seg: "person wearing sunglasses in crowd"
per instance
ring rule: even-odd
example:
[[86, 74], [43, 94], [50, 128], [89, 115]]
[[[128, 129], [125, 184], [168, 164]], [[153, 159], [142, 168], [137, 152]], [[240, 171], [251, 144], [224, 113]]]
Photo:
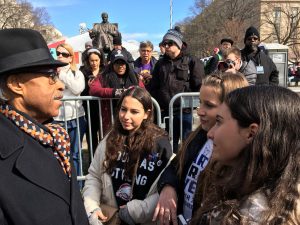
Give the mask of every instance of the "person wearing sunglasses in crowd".
[[258, 47], [260, 43], [260, 35], [257, 29], [256, 28], [251, 26], [247, 29], [245, 34], [244, 41], [245, 47], [241, 50], [242, 60], [243, 61], [248, 62], [251, 60], [255, 63], [256, 69], [257, 78], [256, 81], [256, 85], [266, 84], [269, 85], [278, 85], [279, 83], [279, 71], [278, 71], [276, 66], [270, 57], [267, 55], [265, 53], [262, 49]]
[[[204, 66], [200, 60], [186, 53], [186, 44], [183, 44], [183, 34], [177, 29], [169, 29], [163, 38], [163, 44], [166, 50], [164, 56], [160, 59], [159, 59], [154, 68], [150, 82], [148, 86], [148, 89], [151, 94], [158, 102], [161, 108], [162, 119], [169, 116], [169, 104], [172, 97], [179, 93], [186, 92], [195, 92], [199, 91], [204, 73]], [[180, 133], [180, 103], [176, 102], [174, 106], [173, 135], [173, 149], [175, 153], [177, 152]], [[182, 128], [183, 126], [182, 134], [183, 140], [192, 129], [192, 112], [190, 108], [183, 108], [182, 111], [183, 114], [182, 119]], [[168, 130], [169, 126], [167, 123], [166, 127]]]
[[28, 29], [15, 28], [0, 30], [0, 37], [0, 135], [0, 168], [1, 172], [0, 181], [0, 225], [51, 225], [55, 224], [74, 225], [88, 225], [88, 221], [79, 189], [75, 170], [70, 152], [70, 143], [69, 136], [65, 129], [57, 124], [52, 123], [54, 117], [58, 115], [65, 84], [58, 79], [57, 69], [68, 64], [53, 59], [45, 40], [39, 32]]
[[228, 94], [218, 110], [215, 126], [209, 131], [207, 137], [213, 140], [213, 152], [211, 161], [202, 174], [202, 181], [197, 188], [197, 197], [200, 207], [192, 221], [191, 225], [214, 225], [219, 224], [260, 225], [300, 225], [300, 127], [300, 98], [298, 94], [286, 88], [268, 85], [256, 85], [235, 90]]
[[242, 61], [241, 56], [241, 51], [236, 47], [232, 47], [223, 55], [224, 60], [223, 62], [219, 64], [219, 70], [236, 74], [237, 73], [242, 73], [248, 81], [250, 86], [251, 85], [255, 85], [257, 76], [256, 71], [256, 67], [254, 63], [251, 59], [247, 62], [248, 61]]
[[197, 206], [193, 203], [197, 201], [194, 197], [195, 193], [195, 188], [198, 182], [199, 174], [203, 171], [210, 159], [212, 152], [212, 142], [207, 137], [207, 133], [214, 125], [216, 121], [217, 110], [223, 101], [225, 97], [230, 91], [247, 86], [248, 86], [248, 82], [242, 74], [235, 74], [222, 72], [209, 75], [203, 79], [202, 85], [200, 89], [200, 94], [199, 99], [200, 105], [198, 108], [197, 113], [200, 118], [200, 123], [197, 129], [191, 133], [181, 147], [178, 153], [174, 159], [164, 172], [161, 177], [158, 183], [158, 189], [160, 193], [160, 197], [152, 220], [159, 220], [161, 224], [165, 224], [166, 225], [172, 222], [173, 225], [177, 225], [177, 215], [181, 214], [186, 221], [190, 220], [194, 211], [196, 211]]
[[[81, 144], [83, 139], [86, 128], [85, 112], [82, 105], [82, 101], [66, 101], [60, 109], [59, 115], [53, 119], [58, 123], [61, 123], [64, 127], [66, 121], [66, 125], [71, 141], [71, 149], [76, 170], [78, 175], [82, 175], [80, 169], [80, 165], [79, 158], [80, 160], [79, 139]], [[73, 48], [67, 43], [59, 44], [56, 49], [57, 59], [62, 62], [67, 64], [67, 65], [58, 69], [59, 75], [59, 79], [65, 84], [65, 88], [63, 93], [63, 97], [75, 97], [80, 96], [85, 87], [85, 81], [84, 76], [81, 71], [77, 70]], [[77, 127], [79, 127], [80, 134], [78, 135]], [[77, 117], [79, 122], [77, 122]]]
[[147, 89], [149, 82], [152, 77], [152, 73], [157, 60], [156, 58], [152, 56], [153, 48], [153, 44], [149, 41], [144, 41], [140, 43], [139, 49], [140, 57], [137, 58], [134, 62], [134, 69], [137, 74], [144, 84], [146, 88]]

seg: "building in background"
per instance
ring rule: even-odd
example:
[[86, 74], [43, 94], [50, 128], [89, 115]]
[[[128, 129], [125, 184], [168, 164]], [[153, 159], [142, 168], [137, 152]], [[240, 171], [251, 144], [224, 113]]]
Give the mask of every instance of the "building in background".
[[203, 58], [213, 54], [213, 49], [218, 46], [219, 40], [225, 37], [231, 37], [237, 46], [241, 48], [244, 46], [244, 38], [245, 30], [250, 26], [254, 26], [260, 31], [261, 37], [261, 41], [267, 43], [278, 43], [289, 47], [289, 58], [293, 61], [300, 60], [300, 45], [299, 41], [300, 35], [300, 0], [213, 0], [196, 0], [194, 11], [198, 13], [195, 17], [189, 18], [178, 24], [182, 29], [185, 38], [190, 47], [189, 49], [193, 55]]
[[289, 46], [289, 60], [294, 62], [300, 60], [300, 5], [300, 1], [292, 0], [264, 0], [260, 2], [260, 9], [261, 15], [258, 22], [260, 26], [259, 27], [261, 38], [261, 40], [267, 43], [277, 43]]

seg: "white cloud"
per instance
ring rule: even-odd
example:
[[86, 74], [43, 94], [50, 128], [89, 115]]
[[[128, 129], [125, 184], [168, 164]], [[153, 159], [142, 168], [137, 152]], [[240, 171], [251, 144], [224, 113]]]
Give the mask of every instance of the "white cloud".
[[152, 33], [122, 33], [122, 38], [125, 40], [140, 40], [138, 41], [147, 40], [161, 40], [164, 34]]
[[125, 39], [131, 40], [132, 39], [142, 39], [148, 36], [150, 34], [146, 33], [124, 33], [123, 35], [122, 33], [122, 38]]

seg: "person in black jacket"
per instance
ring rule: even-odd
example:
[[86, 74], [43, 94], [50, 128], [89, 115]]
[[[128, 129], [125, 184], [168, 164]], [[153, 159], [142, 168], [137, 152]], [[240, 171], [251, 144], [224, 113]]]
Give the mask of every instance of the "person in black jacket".
[[[201, 61], [192, 56], [188, 55], [185, 51], [186, 47], [183, 44], [183, 35], [178, 31], [174, 29], [170, 29], [163, 37], [163, 44], [166, 50], [164, 55], [156, 64], [148, 88], [150, 93], [158, 102], [161, 108], [162, 118], [169, 116], [169, 104], [172, 97], [179, 93], [186, 92], [198, 92], [200, 88], [202, 79], [204, 76], [204, 67]], [[177, 152], [179, 138], [180, 136], [180, 112], [178, 101], [174, 106], [174, 111], [175, 111], [173, 123], [173, 151]], [[184, 108], [182, 121], [183, 125], [182, 136], [184, 139], [191, 130], [192, 126], [192, 113], [190, 108]]]
[[244, 41], [245, 45], [244, 49], [241, 50], [242, 60], [243, 61], [249, 62], [251, 60], [255, 63], [256, 67], [257, 77], [256, 81], [256, 85], [278, 85], [279, 83], [279, 72], [276, 67], [276, 66], [270, 57], [267, 55], [265, 53], [262, 49], [258, 47], [260, 42], [260, 35], [257, 29], [256, 28], [251, 26], [246, 31]]
[[48, 48], [46, 42], [40, 33], [35, 30], [15, 28], [0, 30], [0, 125], [0, 169], [1, 173], [0, 180], [0, 225], [52, 225], [56, 224], [71, 225], [88, 225], [88, 221], [79, 189], [76, 172], [70, 150], [70, 139], [66, 130], [59, 125], [52, 123], [54, 117], [59, 114], [59, 109], [62, 105], [61, 100], [63, 96], [64, 84], [58, 78], [57, 69], [67, 64], [53, 59]]

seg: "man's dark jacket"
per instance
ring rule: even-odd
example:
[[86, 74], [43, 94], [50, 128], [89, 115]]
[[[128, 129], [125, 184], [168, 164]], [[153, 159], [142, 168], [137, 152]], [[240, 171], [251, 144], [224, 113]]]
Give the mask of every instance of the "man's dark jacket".
[[[140, 72], [140, 68], [142, 65], [142, 61], [141, 57], [138, 57], [134, 62], [134, 70], [138, 75]], [[156, 63], [157, 63], [157, 59], [156, 58], [152, 56], [150, 60], [151, 70], [150, 69], [150, 74], [152, 74]]]
[[278, 71], [276, 66], [270, 57], [263, 52], [259, 47], [258, 51], [254, 54], [245, 48], [241, 50], [242, 60], [245, 61], [249, 62], [251, 58], [254, 62], [256, 66], [263, 66], [264, 70], [264, 74], [257, 74], [256, 85], [278, 85], [279, 83], [279, 71]]
[[88, 225], [87, 215], [85, 211], [83, 203], [76, 178], [76, 173], [74, 169], [72, 171], [72, 179], [69, 181], [61, 166], [55, 157], [51, 148], [45, 147], [33, 138], [19, 129], [16, 125], [1, 114], [0, 115], [0, 169], [1, 173], [0, 180], [0, 225]]
[[199, 92], [200, 87], [204, 76], [204, 67], [202, 62], [198, 59], [182, 52], [174, 59], [172, 59], [166, 54], [156, 63], [149, 86], [149, 91], [152, 96], [157, 100], [160, 106], [164, 111], [168, 111], [169, 103], [172, 97], [178, 93], [187, 92]]

